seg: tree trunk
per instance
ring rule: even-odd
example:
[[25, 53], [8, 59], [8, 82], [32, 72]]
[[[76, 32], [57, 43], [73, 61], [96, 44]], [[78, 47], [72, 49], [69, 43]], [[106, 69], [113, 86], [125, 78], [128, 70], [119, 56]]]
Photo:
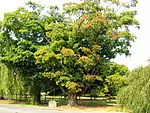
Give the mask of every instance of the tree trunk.
[[31, 102], [33, 105], [37, 105], [41, 104], [41, 89], [39, 85], [39, 81], [38, 83], [39, 79], [38, 77], [33, 79], [32, 80], [32, 81], [30, 89]]
[[77, 98], [76, 93], [68, 93], [68, 106], [71, 106], [72, 107], [77, 105]]
[[4, 100], [4, 94], [2, 89], [1, 92], [0, 99], [3, 100]]
[[31, 95], [31, 102], [33, 105], [37, 105], [41, 104], [41, 97], [40, 93], [35, 93]]
[[35, 87], [35, 85], [33, 85], [32, 87], [31, 85], [30, 94], [31, 98], [31, 102], [33, 105], [37, 105], [41, 104], [41, 95], [39, 89]]

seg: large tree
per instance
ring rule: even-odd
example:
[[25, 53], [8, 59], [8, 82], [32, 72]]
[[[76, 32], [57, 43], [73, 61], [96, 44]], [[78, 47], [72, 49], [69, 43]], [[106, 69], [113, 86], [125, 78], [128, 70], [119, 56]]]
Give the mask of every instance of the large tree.
[[39, 47], [38, 51], [35, 53], [36, 63], [45, 69], [43, 73], [44, 76], [47, 77], [56, 82], [56, 84], [60, 86], [63, 91], [68, 93], [68, 105], [72, 106], [76, 105], [76, 98], [77, 94], [81, 93], [85, 93], [98, 86], [102, 85], [103, 78], [105, 75], [102, 69], [111, 59], [115, 58], [117, 54], [121, 54], [130, 55], [129, 48], [134, 40], [135, 36], [130, 32], [130, 27], [133, 26], [138, 27], [139, 23], [134, 17], [136, 14], [136, 10], [129, 9], [136, 4], [135, 0], [134, 5], [129, 3], [124, 3], [118, 0], [107, 0], [102, 2], [100, 1], [93, 2], [85, 1], [79, 4], [75, 3], [68, 3], [64, 4], [64, 10], [62, 14], [66, 16], [62, 22], [53, 22], [45, 24], [46, 34], [47, 40], [49, 43], [49, 45]]
[[[12, 76], [15, 80], [18, 76], [24, 84], [20, 84], [20, 86], [24, 87], [25, 91], [23, 92], [29, 92], [32, 99], [32, 103], [35, 104], [39, 104], [40, 102], [40, 94], [42, 90], [45, 86], [44, 84], [48, 85], [48, 83], [46, 84], [47, 79], [43, 76], [41, 76], [41, 72], [43, 69], [36, 64], [35, 63], [34, 53], [36, 52], [38, 47], [42, 45], [47, 45], [46, 37], [46, 33], [45, 24], [50, 24], [48, 23], [54, 22], [61, 21], [62, 18], [60, 16], [57, 12], [57, 7], [53, 7], [45, 8], [42, 6], [32, 2], [28, 2], [25, 7], [19, 8], [16, 11], [7, 13], [4, 14], [4, 18], [0, 24], [1, 28], [0, 41], [0, 58], [1, 62], [6, 65], [10, 73], [11, 71], [11, 75], [7, 76], [10, 78]], [[12, 85], [18, 83], [13, 81], [9, 83], [12, 84]], [[12, 91], [12, 89], [9, 90]]]

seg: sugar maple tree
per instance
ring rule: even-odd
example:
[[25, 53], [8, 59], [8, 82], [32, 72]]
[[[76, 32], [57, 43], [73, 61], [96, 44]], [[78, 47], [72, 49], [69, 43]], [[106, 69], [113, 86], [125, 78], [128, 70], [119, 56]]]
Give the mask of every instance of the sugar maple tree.
[[[56, 84], [60, 86], [63, 91], [68, 93], [68, 105], [72, 106], [76, 105], [76, 98], [77, 94], [86, 92], [91, 90], [92, 87], [96, 87], [102, 83], [104, 74], [101, 67], [112, 59], [116, 57], [117, 54], [121, 54], [130, 55], [129, 48], [134, 40], [135, 36], [130, 32], [130, 26], [139, 27], [139, 22], [133, 17], [137, 14], [135, 10], [129, 10], [132, 7], [136, 6], [136, 0], [132, 4], [128, 3], [124, 3], [118, 0], [105, 0], [103, 1], [95, 1], [93, 2], [89, 1], [85, 1], [79, 4], [75, 3], [68, 3], [64, 4], [64, 9], [63, 13], [64, 17], [63, 21], [59, 22], [53, 22], [45, 24], [46, 34], [46, 38], [49, 43], [49, 45], [39, 47], [37, 52], [34, 54], [36, 59], [36, 64], [40, 65], [40, 66], [45, 68], [43, 75], [51, 80], [55, 80]], [[128, 10], [121, 10], [121, 8]]]

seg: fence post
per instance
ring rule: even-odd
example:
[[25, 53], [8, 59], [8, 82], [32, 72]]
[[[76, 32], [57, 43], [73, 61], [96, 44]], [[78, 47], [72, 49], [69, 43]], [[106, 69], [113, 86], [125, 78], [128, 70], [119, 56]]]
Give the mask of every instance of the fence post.
[[15, 100], [17, 100], [17, 94], [14, 96], [16, 97]]
[[46, 105], [46, 94], [45, 92], [44, 98], [44, 102]]

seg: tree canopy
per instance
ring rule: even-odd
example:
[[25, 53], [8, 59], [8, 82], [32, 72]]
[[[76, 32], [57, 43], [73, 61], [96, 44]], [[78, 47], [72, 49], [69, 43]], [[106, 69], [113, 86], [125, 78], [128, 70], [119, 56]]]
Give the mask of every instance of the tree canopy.
[[[130, 27], [139, 27], [139, 22], [135, 19], [136, 11], [132, 8], [136, 6], [136, 0], [134, 0], [132, 4], [124, 2], [117, 0], [94, 1], [86, 0], [80, 3], [65, 3], [63, 6], [63, 11], [60, 11], [58, 7], [52, 6], [46, 8], [38, 4], [31, 2], [26, 3], [26, 7], [20, 8], [14, 12], [6, 13], [3, 20], [0, 23], [1, 28], [0, 39], [0, 48], [0, 61], [7, 66], [8, 69], [13, 71], [13, 77], [17, 74], [22, 78], [25, 83], [29, 85], [28, 89], [30, 93], [33, 98], [34, 102], [40, 103], [40, 93], [43, 86], [43, 82], [48, 81], [52, 84], [58, 85], [63, 92], [68, 94], [68, 104], [72, 106], [76, 104], [75, 100], [77, 95], [86, 93], [92, 91], [92, 89], [100, 88], [104, 87], [104, 82], [107, 76], [115, 74], [126, 75], [128, 70], [127, 69], [119, 70], [112, 69], [112, 72], [105, 71], [105, 68], [109, 68], [114, 66], [110, 66], [110, 61], [115, 58], [117, 54], [123, 54], [127, 56], [130, 55], [129, 49], [131, 46], [131, 42], [135, 41], [135, 36], [130, 32]], [[110, 76], [107, 80], [108, 81], [112, 79]]]
[[[17, 10], [13, 12], [5, 13], [4, 18], [1, 25], [2, 25], [1, 30], [0, 45], [2, 49], [0, 49], [0, 59], [3, 64], [5, 64], [15, 80], [17, 74], [25, 84], [22, 84], [22, 87], [25, 87], [25, 92], [29, 92], [30, 94], [33, 98], [33, 103], [40, 103], [40, 93], [44, 86], [45, 85], [42, 84], [46, 82], [46, 78], [42, 76], [41, 75], [40, 73], [42, 69], [35, 64], [35, 59], [34, 54], [37, 50], [38, 47], [42, 45], [46, 45], [46, 39], [45, 24], [47, 23], [56, 21], [58, 15], [55, 13], [56, 7], [51, 7], [47, 12], [47, 14], [42, 14], [44, 10], [42, 6], [32, 2], [28, 2], [27, 4], [26, 2], [26, 7], [20, 8]], [[44, 84], [48, 86], [48, 83]]]
[[[36, 63], [41, 65], [45, 67], [44, 76], [56, 81], [57, 85], [63, 87], [66, 92], [68, 92], [71, 99], [77, 94], [81, 92], [83, 93], [88, 91], [97, 86], [101, 84], [103, 80], [103, 76], [107, 76], [102, 72], [102, 68], [111, 59], [115, 58], [117, 54], [122, 54], [129, 55], [129, 47], [132, 45], [130, 44], [136, 37], [129, 32], [129, 26], [133, 25], [138, 26], [138, 21], [135, 20], [134, 17], [136, 15], [136, 11], [125, 11], [117, 13], [114, 8], [103, 7], [103, 6], [96, 2], [84, 2], [80, 4], [70, 3], [64, 4], [64, 14], [69, 15], [70, 19], [65, 19], [61, 22], [46, 24], [45, 28], [49, 32], [46, 32], [47, 39], [50, 44], [49, 45], [40, 47], [36, 53], [35, 52]], [[72, 100], [69, 104], [74, 104]], [[112, 4], [116, 4], [114, 1]], [[71, 19], [75, 18], [75, 20]]]

